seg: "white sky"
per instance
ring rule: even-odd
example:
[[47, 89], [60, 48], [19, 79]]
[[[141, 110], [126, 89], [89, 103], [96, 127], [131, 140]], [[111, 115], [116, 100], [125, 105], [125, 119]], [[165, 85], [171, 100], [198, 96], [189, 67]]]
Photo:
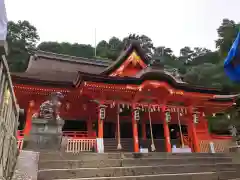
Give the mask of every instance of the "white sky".
[[206, 47], [210, 49], [214, 49], [217, 36], [216, 30], [219, 26], [223, 18], [228, 18], [240, 23], [240, 0], [5, 0], [7, 11], [8, 19], [13, 21], [22, 20], [27, 20], [37, 28], [42, 41], [61, 41], [75, 42], [94, 45], [94, 29], [97, 28], [97, 41], [103, 40], [108, 40], [110, 37], [115, 36], [122, 39], [132, 33], [144, 34], [150, 37], [153, 41], [155, 46], [164, 46], [172, 48], [176, 54], [179, 54], [179, 49], [185, 46], [196, 47]]

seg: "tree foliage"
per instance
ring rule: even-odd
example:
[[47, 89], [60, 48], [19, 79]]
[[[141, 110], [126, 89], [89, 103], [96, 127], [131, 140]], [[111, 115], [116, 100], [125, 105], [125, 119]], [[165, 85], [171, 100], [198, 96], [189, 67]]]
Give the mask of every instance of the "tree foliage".
[[28, 57], [30, 52], [35, 49], [36, 45], [36, 44], [39, 40], [40, 39], [36, 28], [27, 21], [19, 21], [15, 23], [11, 21], [8, 24], [8, 30], [7, 39], [9, 46], [9, 54], [8, 58], [10, 69], [13, 71], [19, 71], [24, 70], [25, 66], [26, 66]]
[[9, 22], [8, 27], [8, 34], [7, 38], [9, 45], [10, 52], [8, 58], [11, 70], [16, 71], [23, 71], [26, 67], [29, 54], [34, 50], [38, 49], [55, 53], [66, 54], [74, 56], [89, 58], [95, 58], [95, 53], [98, 58], [105, 58], [113, 60], [116, 60], [120, 53], [130, 42], [134, 40], [138, 41], [147, 55], [156, 61], [163, 63], [165, 67], [169, 69], [173, 68], [178, 70], [183, 76], [185, 81], [189, 83], [198, 85], [219, 87], [236, 91], [240, 90], [239, 86], [229, 81], [225, 75], [223, 69], [223, 61], [235, 38], [238, 30], [239, 25], [232, 20], [224, 19], [217, 30], [218, 36], [216, 43], [217, 51], [211, 51], [203, 47], [193, 47], [193, 48], [186, 46], [180, 50], [180, 56], [176, 57], [170, 47], [160, 46], [154, 46], [152, 40], [149, 36], [145, 35], [132, 34], [122, 39], [115, 37], [110, 38], [108, 41], [103, 40], [98, 43], [96, 49], [90, 45], [76, 43], [72, 44], [68, 42], [42, 42], [37, 46], [37, 44], [40, 39], [36, 28], [27, 21]]

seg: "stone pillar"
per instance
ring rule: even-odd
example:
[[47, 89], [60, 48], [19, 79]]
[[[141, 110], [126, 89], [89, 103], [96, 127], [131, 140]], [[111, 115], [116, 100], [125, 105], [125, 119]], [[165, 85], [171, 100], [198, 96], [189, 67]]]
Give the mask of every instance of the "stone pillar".
[[132, 116], [132, 126], [133, 136], [134, 150], [135, 154], [137, 152], [139, 152], [139, 146], [138, 131], [138, 126], [137, 121], [139, 121], [138, 117], [139, 115], [139, 110], [140, 109], [137, 108], [133, 109]]
[[190, 108], [188, 112], [188, 117], [187, 115], [188, 121], [188, 133], [189, 133], [188, 135], [191, 140], [191, 145], [192, 151], [196, 152], [200, 152], [200, 147], [196, 131], [195, 123], [197, 123], [194, 119], [194, 111], [193, 113], [192, 108]]
[[163, 118], [161, 118], [163, 121], [164, 134], [165, 138], [165, 144], [166, 152], [170, 153], [171, 151], [171, 141], [170, 141], [171, 139], [169, 129], [168, 122], [169, 124], [170, 119], [167, 119], [171, 117], [170, 114], [170, 112], [164, 109], [161, 112], [161, 117]]

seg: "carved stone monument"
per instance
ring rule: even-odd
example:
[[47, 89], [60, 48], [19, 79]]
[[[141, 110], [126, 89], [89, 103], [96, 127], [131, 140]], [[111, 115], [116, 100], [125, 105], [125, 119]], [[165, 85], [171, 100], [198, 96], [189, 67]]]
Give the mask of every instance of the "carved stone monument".
[[236, 145], [229, 147], [229, 152], [240, 153], [240, 145], [238, 144], [239, 140], [238, 132], [236, 127], [234, 125], [230, 125], [229, 129], [231, 133], [233, 140]]
[[45, 101], [40, 107], [40, 111], [38, 116], [32, 118], [32, 126], [30, 134], [26, 147], [26, 149], [37, 150], [60, 150], [61, 146], [62, 136], [62, 128], [64, 124], [64, 120], [61, 119], [59, 115], [59, 109], [61, 105], [61, 101], [60, 101], [63, 97], [64, 96], [60, 93], [54, 93], [53, 95], [52, 93], [50, 100]]

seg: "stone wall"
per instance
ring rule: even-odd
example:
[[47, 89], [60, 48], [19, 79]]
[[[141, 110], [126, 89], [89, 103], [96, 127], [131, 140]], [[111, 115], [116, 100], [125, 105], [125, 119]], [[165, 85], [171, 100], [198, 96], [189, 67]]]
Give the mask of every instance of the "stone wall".
[[0, 180], [11, 180], [15, 167], [19, 151], [17, 147], [17, 141], [16, 137], [18, 125], [19, 109], [18, 105], [16, 103], [16, 99], [14, 93], [10, 75], [6, 59], [5, 43], [0, 42]]

